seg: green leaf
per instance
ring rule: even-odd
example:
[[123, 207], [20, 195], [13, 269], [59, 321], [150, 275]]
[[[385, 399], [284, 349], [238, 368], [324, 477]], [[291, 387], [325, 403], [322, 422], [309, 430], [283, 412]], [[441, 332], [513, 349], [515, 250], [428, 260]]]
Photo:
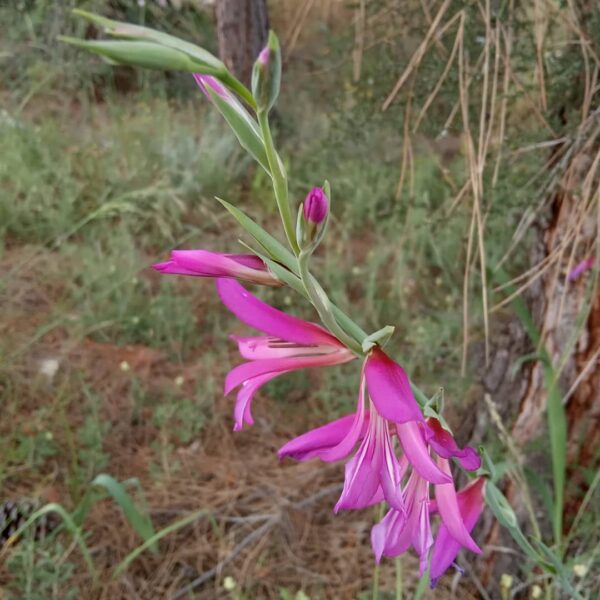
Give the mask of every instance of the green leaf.
[[384, 346], [389, 340], [393, 334], [395, 330], [394, 326], [387, 325], [368, 336], [362, 341], [362, 346], [363, 352], [367, 353], [368, 351], [376, 345]]
[[205, 68], [200, 62], [194, 60], [188, 55], [175, 49], [150, 42], [104, 40], [100, 41], [88, 41], [59, 35], [58, 40], [99, 55], [114, 64], [129, 65], [162, 70], [174, 70], [192, 72], [198, 72], [202, 70], [207, 73], [215, 74], [217, 70]]
[[308, 299], [308, 294], [301, 279], [295, 275], [285, 267], [269, 258], [269, 256], [263, 252], [254, 248], [241, 240], [238, 240], [243, 246], [260, 258], [267, 266], [272, 273], [282, 282], [303, 296]]
[[538, 565], [551, 572], [554, 572], [554, 567], [545, 560], [540, 555], [529, 542], [519, 527], [517, 518], [511, 506], [506, 498], [494, 483], [488, 480], [486, 484], [486, 493], [485, 491], [486, 502], [499, 522], [507, 529], [515, 541], [530, 559]]
[[293, 273], [298, 274], [298, 267], [296, 258], [281, 243], [268, 233], [242, 211], [228, 202], [222, 199], [217, 197], [217, 199], [249, 234], [263, 247], [271, 258], [287, 267]]
[[[155, 534], [151, 519], [148, 514], [143, 514], [136, 508], [135, 504], [123, 485], [107, 474], [100, 474], [92, 481], [92, 485], [104, 488], [104, 489], [120, 507], [126, 519], [141, 538], [145, 541], [150, 540]], [[152, 544], [151, 549], [154, 554], [158, 553], [158, 545]]]
[[[538, 348], [539, 360], [542, 364], [544, 380], [547, 394], [547, 402], [546, 413], [548, 424], [553, 475], [554, 497], [553, 530], [555, 543], [560, 547], [562, 539], [564, 494], [566, 474], [567, 421], [565, 408], [562, 401], [562, 395], [558, 386], [558, 375], [552, 364], [552, 360], [542, 342], [542, 337], [536, 326], [525, 302], [521, 296], [516, 296], [510, 304], [522, 323], [534, 345]], [[494, 273], [494, 278], [505, 285], [508, 281], [507, 275], [500, 269]], [[514, 294], [513, 286], [507, 286], [506, 290], [509, 295]]]
[[[106, 33], [112, 36], [131, 40], [155, 42], [161, 46], [172, 49], [189, 56], [198, 67], [196, 72], [200, 72], [214, 74], [227, 72], [225, 65], [216, 57], [202, 48], [173, 36], [150, 28], [123, 22], [116, 21], [79, 9], [74, 9], [71, 13], [86, 19], [103, 27]], [[211, 71], [203, 70], [204, 67]]]
[[264, 168], [267, 173], [270, 173], [267, 156], [263, 139], [257, 124], [238, 101], [233, 102], [221, 96], [209, 86], [206, 86], [206, 91], [209, 95], [211, 100], [230, 126], [237, 138], [243, 148], [247, 150], [260, 165]]
[[331, 188], [330, 184], [328, 180], [325, 180], [323, 186], [323, 190], [325, 194], [329, 200], [331, 207]]
[[524, 472], [528, 481], [538, 493], [541, 497], [548, 514], [551, 515], [555, 513], [553, 498], [549, 487], [536, 470], [525, 465]]

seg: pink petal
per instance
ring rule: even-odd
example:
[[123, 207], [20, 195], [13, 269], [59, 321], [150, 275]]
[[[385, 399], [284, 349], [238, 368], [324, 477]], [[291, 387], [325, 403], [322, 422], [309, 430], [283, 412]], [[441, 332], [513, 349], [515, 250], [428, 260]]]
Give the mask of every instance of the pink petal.
[[258, 360], [242, 364], [232, 369], [225, 378], [224, 393], [225, 395], [229, 394], [237, 385], [242, 385], [245, 381], [268, 373], [290, 371], [316, 366], [330, 366], [346, 362], [349, 358], [344, 354], [336, 352], [325, 355], [300, 357], [279, 358], [267, 360]]
[[428, 566], [430, 550], [434, 542], [432, 534], [428, 506], [428, 502], [424, 501], [420, 506], [417, 524], [413, 533], [413, 545], [420, 558], [420, 574], [422, 577]]
[[417, 541], [419, 521], [421, 505], [424, 500], [428, 498], [428, 484], [414, 470], [409, 479], [404, 495], [405, 511], [391, 509], [379, 523], [373, 527], [371, 537], [372, 545], [377, 561], [383, 556], [394, 557], [404, 553], [413, 544]]
[[322, 355], [326, 353], [339, 352], [338, 348], [334, 349], [330, 346], [317, 345], [307, 346], [285, 341], [277, 338], [262, 336], [246, 337], [230, 336], [237, 342], [241, 356], [249, 360], [258, 360], [315, 355]]
[[423, 478], [432, 483], [447, 483], [452, 481], [452, 478], [441, 470], [435, 463], [430, 454], [422, 433], [419, 423], [411, 422], [399, 423], [396, 426], [402, 448], [408, 460], [413, 467]]
[[379, 441], [380, 448], [377, 449], [382, 455], [382, 465], [380, 468], [380, 483], [386, 500], [392, 508], [403, 511], [405, 510], [401, 487], [401, 482], [408, 466], [408, 461], [403, 461], [404, 468], [401, 467], [395, 454], [391, 438], [386, 421], [379, 417], [380, 424]]
[[196, 82], [204, 94], [210, 99], [207, 93], [207, 87], [209, 87], [220, 96], [226, 99], [233, 98], [230, 93], [226, 90], [216, 78], [211, 76], [198, 73], [194, 73], [193, 76]]
[[377, 563], [379, 563], [383, 555], [388, 556], [398, 556], [407, 550], [410, 546], [410, 529], [407, 525], [407, 516], [402, 512], [397, 510], [391, 509], [383, 518], [380, 522], [373, 526], [371, 530], [371, 544]]
[[342, 509], [359, 509], [370, 505], [376, 492], [381, 487], [386, 501], [394, 508], [403, 511], [404, 507], [401, 488], [401, 480], [403, 472], [394, 453], [386, 421], [372, 409], [370, 413], [369, 428], [355, 456], [346, 464], [344, 488], [338, 502], [335, 507], [335, 513]]
[[364, 442], [356, 455], [345, 464], [345, 479], [343, 491], [339, 499], [334, 508], [335, 513], [342, 509], [361, 509], [371, 505], [373, 497], [377, 492], [379, 488], [380, 478], [377, 466], [372, 464], [373, 458], [373, 448]]
[[194, 276], [199, 276], [196, 272], [185, 269], [181, 267], [175, 262], [171, 260], [163, 262], [153, 264], [152, 268], [162, 273], [167, 274], [183, 275]]
[[[461, 544], [454, 539], [449, 532], [447, 527], [442, 522], [435, 542], [431, 562], [431, 578], [432, 586], [436, 585], [438, 580], [452, 564], [461, 548]], [[471, 532], [478, 520], [483, 510], [484, 502], [484, 493], [485, 479], [481, 477], [472, 482], [457, 494], [458, 505], [466, 529]]]
[[369, 394], [375, 405], [379, 414], [389, 420], [398, 423], [405, 423], [409, 421], [423, 421], [424, 419], [419, 406], [413, 395], [408, 378], [402, 367], [393, 361], [382, 351], [376, 347], [371, 352], [366, 361], [365, 370]]
[[568, 278], [571, 282], [576, 280], [581, 274], [588, 270], [592, 268], [595, 260], [595, 256], [590, 256], [581, 261], [569, 274]]
[[[456, 493], [453, 482], [443, 484], [439, 484], [435, 485], [435, 492], [437, 503], [437, 507], [443, 523], [454, 540], [464, 547], [476, 553], [481, 553], [480, 549], [470, 535], [469, 531], [465, 525], [459, 507]], [[438, 462], [442, 470], [451, 477], [450, 465], [447, 459], [438, 458]]]
[[258, 389], [276, 377], [287, 371], [271, 373], [253, 378], [244, 382], [237, 396], [234, 411], [234, 431], [240, 431], [245, 423], [251, 426], [254, 422], [251, 413], [251, 402], [254, 395]]
[[428, 440], [429, 444], [436, 453], [440, 456], [447, 459], [453, 457], [457, 458], [465, 470], [472, 471], [479, 469], [481, 465], [481, 459], [478, 453], [472, 447], [467, 447], [461, 451], [450, 432], [443, 428], [440, 422], [437, 419], [431, 418], [426, 422], [430, 430], [433, 434]]
[[262, 260], [255, 256], [251, 255], [234, 255], [217, 253], [199, 249], [194, 250], [174, 250], [171, 254], [171, 259], [182, 267], [200, 273], [204, 273], [209, 276], [232, 276], [236, 277], [248, 270], [252, 271], [257, 270], [262, 271], [266, 271], [266, 267]]
[[[336, 448], [347, 436], [352, 427], [355, 420], [355, 415], [351, 414], [314, 429], [303, 434], [285, 444], [278, 452], [278, 457], [281, 459], [287, 456], [302, 461], [317, 457], [323, 460], [329, 461], [338, 460], [337, 458], [330, 458], [328, 454], [331, 450]], [[362, 436], [364, 436], [368, 422], [368, 415], [367, 413], [362, 428]]]
[[280, 286], [281, 282], [270, 273], [261, 259], [252, 255], [237, 255], [216, 253], [199, 249], [193, 250], [174, 250], [171, 254], [171, 260], [153, 265], [153, 268], [163, 273], [170, 274], [204, 277], [228, 277], [241, 279], [263, 285]]
[[289, 341], [304, 345], [319, 344], [326, 344], [336, 347], [343, 347], [339, 341], [319, 326], [289, 315], [268, 305], [250, 293], [236, 281], [228, 279], [218, 279], [216, 282], [218, 291], [223, 304], [244, 323], [269, 335]]
[[366, 434], [368, 423], [369, 413], [365, 413], [365, 386], [364, 367], [361, 377], [357, 402], [357, 407], [353, 422], [346, 435], [338, 444], [325, 451], [321, 456], [322, 460], [329, 462], [337, 461], [347, 456], [355, 446], [357, 441], [364, 438]]

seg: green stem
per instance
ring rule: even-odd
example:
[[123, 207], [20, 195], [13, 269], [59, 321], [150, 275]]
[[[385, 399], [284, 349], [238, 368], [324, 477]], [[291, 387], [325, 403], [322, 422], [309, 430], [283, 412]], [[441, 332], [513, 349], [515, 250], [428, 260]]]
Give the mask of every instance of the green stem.
[[256, 111], [256, 103], [249, 89], [229, 72], [217, 75], [218, 77], [223, 83], [240, 97], [250, 106], [253, 111]]
[[397, 556], [395, 560], [395, 573], [396, 579], [395, 600], [402, 600], [403, 596], [403, 588], [402, 567], [402, 563], [401, 556]]
[[301, 252], [297, 242], [288, 197], [288, 191], [287, 178], [282, 169], [279, 158], [275, 150], [268, 119], [268, 115], [266, 111], [259, 111], [257, 114], [259, 123], [263, 137], [268, 161], [272, 177], [275, 196], [286, 236], [289, 244], [296, 256]]
[[321, 286], [308, 270], [308, 265], [310, 257], [309, 253], [300, 252], [298, 259], [299, 273], [310, 300], [317, 311], [322, 321], [329, 330], [334, 335], [345, 345], [360, 356], [363, 356], [362, 346], [342, 328], [335, 318], [332, 305], [327, 295]]

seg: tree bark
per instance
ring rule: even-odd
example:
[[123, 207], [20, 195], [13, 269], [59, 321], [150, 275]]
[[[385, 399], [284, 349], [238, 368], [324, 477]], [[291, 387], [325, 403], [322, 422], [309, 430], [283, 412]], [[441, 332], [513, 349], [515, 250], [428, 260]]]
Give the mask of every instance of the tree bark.
[[[597, 462], [597, 450], [591, 441], [600, 436], [600, 290], [593, 271], [586, 272], [571, 282], [568, 275], [581, 260], [595, 255], [600, 217], [600, 111], [596, 111], [580, 126], [577, 138], [562, 147], [555, 160], [544, 194], [547, 199], [532, 226], [535, 232], [530, 259], [534, 281], [523, 294], [537, 329], [555, 370], [560, 368], [559, 385], [568, 420], [567, 459], [568, 468], [563, 525], [567, 531], [586, 491], [585, 471]], [[480, 383], [471, 390], [472, 402], [460, 431], [462, 439], [480, 442], [494, 426], [483, 401], [485, 393], [493, 399], [503, 423], [523, 457], [523, 464], [540, 473], [551, 472], [548, 443], [534, 452], [527, 448], [534, 441], [547, 434], [546, 414], [547, 392], [542, 363], [537, 359], [524, 363], [516, 374], [510, 371], [522, 356], [538, 353], [517, 317], [508, 310], [492, 320], [490, 364], [485, 369], [482, 350], [473, 353], [477, 368], [483, 373]], [[494, 587], [502, 573], [510, 573], [514, 566], [514, 555], [493, 553], [486, 555], [480, 572], [484, 584]], [[483, 526], [485, 545], [511, 547], [510, 536], [488, 515]], [[505, 486], [504, 493], [522, 522], [527, 523], [523, 495], [511, 479]], [[540, 525], [545, 532], [551, 531], [550, 522], [541, 521]]]
[[220, 57], [229, 69], [246, 85], [250, 84], [251, 75], [253, 64], [257, 56], [266, 43], [269, 27], [266, 0], [217, 0], [216, 7], [217, 29]]

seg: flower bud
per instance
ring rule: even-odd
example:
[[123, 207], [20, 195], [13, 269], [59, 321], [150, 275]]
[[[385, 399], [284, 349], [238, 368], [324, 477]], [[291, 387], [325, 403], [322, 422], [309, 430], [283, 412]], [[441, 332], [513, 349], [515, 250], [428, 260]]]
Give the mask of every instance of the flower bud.
[[272, 108], [276, 101], [280, 90], [281, 68], [281, 53], [278, 39], [272, 30], [269, 34], [267, 45], [260, 53], [254, 65], [252, 75], [252, 93], [257, 104], [258, 111], [268, 111]]
[[304, 202], [303, 208], [304, 214], [304, 218], [310, 223], [317, 225], [321, 224], [327, 217], [329, 210], [329, 201], [323, 189], [315, 186], [307, 196]]
[[252, 255], [238, 255], [217, 253], [199, 249], [191, 250], [173, 250], [169, 261], [154, 264], [153, 268], [161, 273], [188, 276], [218, 278], [234, 278], [262, 285], [278, 287], [284, 284], [275, 275], [270, 272], [265, 264], [259, 257]]
[[269, 167], [263, 140], [258, 125], [241, 103], [219, 80], [214, 77], [195, 72], [194, 79], [204, 94], [215, 106], [226, 120], [241, 144], [263, 167], [269, 173]]
[[324, 234], [329, 214], [329, 199], [325, 190], [319, 187], [315, 187], [309, 192], [304, 201], [298, 216], [297, 235], [298, 243], [302, 250], [311, 251], [315, 249], [320, 242]]

